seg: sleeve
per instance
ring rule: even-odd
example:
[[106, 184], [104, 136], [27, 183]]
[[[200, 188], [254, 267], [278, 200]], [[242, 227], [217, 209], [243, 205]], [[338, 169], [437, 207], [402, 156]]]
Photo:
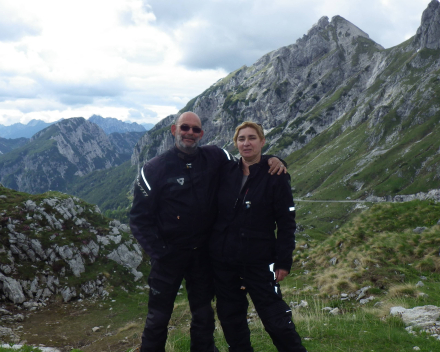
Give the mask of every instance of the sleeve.
[[289, 174], [283, 174], [278, 176], [275, 184], [274, 195], [274, 211], [276, 220], [277, 228], [276, 253], [276, 259], [274, 269], [284, 269], [290, 272], [290, 269], [292, 265], [292, 254], [295, 247], [295, 232], [296, 228], [295, 215], [295, 206], [292, 195]]
[[222, 165], [227, 164], [231, 162], [235, 163], [236, 161], [237, 163], [238, 159], [227, 151], [227, 150], [223, 148], [219, 148], [221, 151], [222, 157], [223, 155]]
[[157, 200], [159, 193], [158, 184], [155, 182], [156, 178], [152, 176], [152, 166], [147, 162], [141, 170], [135, 182], [134, 189], [134, 197], [132, 207], [129, 216], [131, 230], [133, 235], [147, 254], [154, 259], [159, 259], [165, 255], [167, 248], [165, 243], [159, 234], [156, 215], [157, 209]]
[[286, 161], [282, 159], [278, 156], [272, 155], [264, 155], [263, 153], [262, 158], [263, 161], [268, 161], [269, 159], [273, 157], [279, 159], [283, 164], [286, 168], [287, 168], [288, 165]]

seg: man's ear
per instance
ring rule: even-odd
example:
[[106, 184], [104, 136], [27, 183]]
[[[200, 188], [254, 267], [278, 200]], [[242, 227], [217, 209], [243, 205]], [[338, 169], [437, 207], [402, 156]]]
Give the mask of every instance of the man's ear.
[[171, 132], [173, 136], [175, 136], [177, 128], [177, 127], [174, 123], [171, 127]]

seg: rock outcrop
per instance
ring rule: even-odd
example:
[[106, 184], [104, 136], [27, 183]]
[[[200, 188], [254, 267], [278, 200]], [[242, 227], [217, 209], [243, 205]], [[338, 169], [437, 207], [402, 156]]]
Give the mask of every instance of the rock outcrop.
[[[66, 195], [59, 194], [46, 198], [36, 197], [21, 202], [19, 206], [6, 208], [0, 214], [0, 301], [12, 302], [17, 305], [27, 305], [37, 302], [43, 303], [55, 295], [60, 295], [64, 302], [81, 297], [106, 297], [108, 293], [105, 288], [108, 278], [98, 269], [102, 261], [112, 261], [121, 271], [120, 275], [132, 275], [132, 283], [144, 276], [138, 269], [143, 260], [141, 249], [131, 236], [128, 226], [114, 220], [108, 222], [106, 227], [101, 223], [103, 218], [98, 208]], [[11, 202], [11, 196], [4, 195], [3, 201]], [[0, 188], [0, 194], [7, 188]], [[78, 278], [71, 283], [73, 277]], [[8, 194], [15, 194], [9, 190]], [[86, 272], [87, 279], [83, 278]]]
[[423, 13], [421, 23], [421, 25], [418, 29], [416, 35], [414, 39], [414, 45], [419, 49], [426, 48], [435, 50], [440, 49], [440, 3], [436, 0], [432, 0], [429, 4], [427, 8]]
[[[331, 19], [323, 17], [301, 38], [294, 44], [283, 47], [266, 54], [249, 67], [243, 66], [217, 82], [189, 102], [181, 112], [192, 110], [201, 117], [205, 132], [202, 142], [223, 147], [236, 154], [232, 139], [235, 127], [245, 119], [261, 123], [267, 136], [264, 152], [288, 158], [291, 163], [292, 181], [299, 196], [309, 195], [318, 199], [331, 199], [337, 194], [364, 199], [369, 196], [425, 193], [438, 187], [440, 176], [439, 146], [435, 137], [439, 132], [440, 110], [439, 72], [440, 68], [440, 3], [436, 0], [432, 0], [424, 12], [417, 34], [399, 45], [385, 50], [360, 29], [342, 17], [336, 16]], [[173, 142], [169, 127], [176, 116], [168, 116], [144, 135], [134, 149], [131, 162], [139, 168], [147, 160], [169, 148]]]

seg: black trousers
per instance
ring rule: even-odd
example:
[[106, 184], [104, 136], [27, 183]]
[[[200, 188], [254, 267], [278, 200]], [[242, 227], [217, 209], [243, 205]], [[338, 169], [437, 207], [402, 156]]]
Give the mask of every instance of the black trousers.
[[165, 352], [165, 346], [167, 337], [168, 325], [174, 306], [175, 299], [183, 278], [185, 278], [190, 308], [192, 315], [190, 332], [191, 338], [191, 352], [212, 352], [216, 351], [213, 334], [215, 326], [214, 321], [214, 313], [211, 305], [214, 295], [211, 266], [207, 248], [197, 248], [199, 249], [180, 250], [159, 260], [153, 260], [150, 275], [148, 281], [150, 288], [147, 319], [143, 333], [141, 352]]
[[217, 313], [220, 320], [227, 343], [231, 352], [249, 352], [253, 351], [250, 340], [250, 332], [247, 321], [248, 301], [246, 295], [249, 294], [264, 326], [278, 351], [285, 352], [306, 352], [306, 349], [302, 346], [300, 337], [291, 318], [291, 309], [282, 299], [281, 292], [278, 285], [274, 279], [274, 274], [267, 265], [248, 266], [213, 261], [215, 291], [217, 299]]

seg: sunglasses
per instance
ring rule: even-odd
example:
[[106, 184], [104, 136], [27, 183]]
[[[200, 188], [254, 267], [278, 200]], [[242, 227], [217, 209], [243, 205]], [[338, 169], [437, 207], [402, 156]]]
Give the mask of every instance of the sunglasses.
[[179, 126], [182, 131], [187, 132], [188, 132], [191, 128], [193, 132], [197, 134], [200, 133], [201, 133], [202, 129], [199, 127], [190, 126], [186, 124], [183, 124]]

